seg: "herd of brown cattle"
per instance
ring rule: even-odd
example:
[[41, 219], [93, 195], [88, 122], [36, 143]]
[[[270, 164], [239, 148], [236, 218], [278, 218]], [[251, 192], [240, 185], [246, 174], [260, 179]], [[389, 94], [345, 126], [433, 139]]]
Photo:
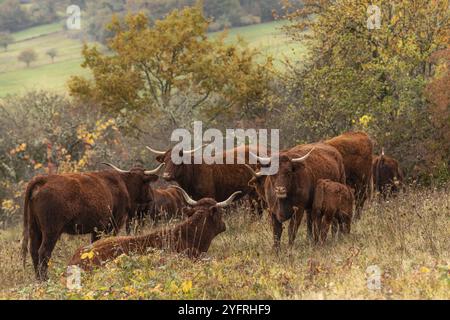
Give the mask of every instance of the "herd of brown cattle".
[[[49, 260], [56, 243], [62, 233], [73, 234], [91, 234], [92, 244], [78, 249], [68, 265], [77, 265], [86, 270], [99, 266], [121, 254], [133, 252], [144, 255], [149, 248], [164, 248], [195, 257], [207, 251], [214, 237], [226, 229], [220, 210], [246, 195], [255, 212], [260, 214], [265, 207], [269, 212], [273, 233], [275, 250], [279, 250], [284, 221], [290, 220], [288, 231], [289, 245], [293, 244], [305, 211], [308, 237], [315, 242], [325, 242], [330, 225], [333, 233], [339, 232], [345, 234], [350, 232], [352, 218], [360, 218], [364, 204], [371, 196], [374, 187], [386, 198], [391, 193], [401, 190], [403, 176], [397, 161], [385, 155], [383, 150], [380, 156], [373, 156], [373, 145], [368, 135], [362, 132], [348, 132], [327, 141], [296, 146], [269, 157], [260, 157], [258, 151], [245, 146], [226, 151], [224, 157], [230, 152], [234, 154], [235, 164], [174, 164], [171, 159], [171, 150], [161, 151], [147, 148], [156, 154], [161, 166], [150, 171], [137, 167], [127, 171], [108, 164], [110, 170], [86, 173], [41, 175], [32, 179], [26, 189], [24, 205], [24, 224], [22, 250], [24, 266], [28, 250], [31, 256], [37, 280], [46, 280]], [[136, 220], [140, 223], [146, 215], [155, 221], [163, 217], [169, 218], [179, 216], [186, 217], [180, 224], [140, 236], [111, 237], [99, 240], [102, 235], [112, 233], [116, 235], [125, 224], [128, 235], [131, 230], [131, 221]], [[158, 179], [157, 173], [165, 165], [163, 178], [179, 185], [160, 189], [153, 188], [150, 184]], [[259, 168], [269, 165], [275, 155], [279, 158], [279, 171], [273, 175], [262, 175]], [[240, 148], [244, 148], [246, 160], [242, 165], [237, 160]], [[251, 156], [257, 160], [257, 165], [249, 165]]]

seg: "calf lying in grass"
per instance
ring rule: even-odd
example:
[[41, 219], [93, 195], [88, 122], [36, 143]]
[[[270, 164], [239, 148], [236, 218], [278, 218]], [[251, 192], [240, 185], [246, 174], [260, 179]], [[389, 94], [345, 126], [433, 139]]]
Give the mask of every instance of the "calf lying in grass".
[[198, 257], [202, 252], [207, 252], [213, 239], [219, 234], [225, 231], [226, 227], [223, 221], [220, 209], [229, 206], [235, 198], [240, 192], [235, 192], [226, 200], [222, 202], [217, 202], [210, 198], [204, 198], [198, 201], [192, 200], [183, 189], [179, 188], [181, 191], [185, 200], [192, 208], [184, 210], [189, 219], [172, 228], [164, 228], [146, 235], [138, 236], [127, 236], [108, 238], [85, 247], [79, 248], [70, 261], [68, 265], [76, 265], [80, 267], [84, 270], [90, 270], [95, 266], [100, 266], [114, 259], [122, 254], [136, 253], [141, 255], [146, 254], [148, 248], [167, 249], [193, 257]]
[[338, 228], [340, 232], [347, 234], [350, 232], [351, 222], [353, 214], [354, 198], [354, 190], [348, 186], [326, 179], [319, 179], [315, 189], [315, 194], [312, 209], [313, 230], [314, 240], [316, 242], [323, 242], [326, 240], [328, 231], [332, 222], [332, 231], [333, 235], [337, 232]]

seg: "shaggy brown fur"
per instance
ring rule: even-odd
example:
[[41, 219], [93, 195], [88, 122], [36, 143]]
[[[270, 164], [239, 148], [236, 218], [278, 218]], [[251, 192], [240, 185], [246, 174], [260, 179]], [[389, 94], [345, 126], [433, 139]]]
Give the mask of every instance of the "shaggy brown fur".
[[181, 216], [182, 210], [186, 205], [180, 190], [172, 186], [166, 188], [156, 189], [150, 186], [148, 190], [150, 199], [149, 203], [139, 206], [137, 210], [132, 212], [131, 213], [128, 218], [127, 229], [127, 234], [130, 234], [131, 230], [131, 224], [134, 218], [138, 223], [141, 227], [145, 216], [148, 216], [155, 222], [162, 218], [170, 219], [171, 218]]
[[[175, 181], [195, 199], [199, 199], [207, 197], [213, 198], [220, 202], [226, 199], [237, 190], [243, 191], [241, 195], [238, 199], [246, 195], [249, 196], [252, 206], [260, 213], [262, 213], [262, 209], [259, 205], [258, 197], [253, 188], [248, 185], [249, 180], [253, 177], [251, 175], [243, 164], [237, 164], [237, 160], [239, 155], [239, 151], [243, 149], [245, 156], [245, 163], [249, 164], [249, 146], [239, 147], [226, 151], [223, 155], [223, 164], [194, 164], [193, 157], [191, 164], [183, 164], [177, 165], [172, 162], [171, 157], [172, 149], [170, 149], [162, 156], [156, 156], [158, 161], [166, 164], [163, 178], [168, 181]], [[234, 164], [226, 164], [226, 157], [230, 152], [234, 158]], [[251, 150], [256, 154], [258, 150]], [[256, 169], [256, 164], [251, 166]]]
[[[282, 223], [290, 219], [289, 230], [289, 245], [293, 244], [305, 210], [307, 214], [308, 237], [312, 237], [312, 228], [311, 211], [315, 187], [318, 180], [325, 178], [331, 179], [345, 184], [345, 171], [342, 156], [335, 148], [323, 143], [315, 143], [313, 144], [299, 145], [287, 151], [284, 151], [279, 154], [279, 169], [277, 174], [264, 177], [254, 178], [251, 183], [256, 188], [257, 192], [263, 196], [268, 206], [271, 215], [274, 239], [274, 245], [275, 249], [279, 249], [282, 232]], [[308, 158], [303, 162], [299, 163], [295, 163], [290, 160], [301, 157], [308, 153], [313, 147], [314, 149]]]
[[401, 169], [397, 160], [383, 154], [380, 155], [373, 158], [373, 163], [372, 167], [373, 171], [373, 182], [376, 189], [382, 195], [385, 200], [389, 195], [394, 195], [400, 191], [402, 187], [404, 177]]
[[346, 234], [350, 233], [354, 202], [354, 190], [346, 185], [326, 179], [320, 179], [317, 183], [312, 210], [313, 228], [313, 233], [315, 242], [325, 242], [331, 223], [333, 223], [333, 233], [334, 235], [339, 228], [339, 231]]
[[142, 168], [136, 168], [127, 173], [121, 173], [112, 170], [75, 174], [57, 174], [35, 177], [28, 184], [25, 196], [23, 241], [22, 246], [24, 265], [28, 249], [28, 242], [37, 280], [46, 280], [49, 259], [56, 243], [62, 233], [67, 233], [73, 235], [91, 233], [93, 242], [98, 239], [99, 233], [104, 232], [118, 231], [124, 223], [130, 210], [138, 204], [148, 202], [148, 196], [147, 189], [151, 181], [158, 179], [156, 175], [146, 175]]
[[341, 154], [343, 158], [346, 174], [346, 184], [352, 187], [355, 191], [356, 212], [355, 217], [360, 218], [365, 201], [371, 196], [372, 178], [372, 165], [373, 143], [367, 134], [363, 132], [348, 132], [324, 142], [336, 148]]
[[[68, 265], [76, 265], [85, 270], [90, 270], [95, 266], [100, 266], [123, 254], [135, 253], [141, 255], [146, 254], [148, 248], [168, 249], [177, 252], [186, 254], [191, 257], [198, 257], [202, 252], [207, 252], [213, 239], [219, 234], [226, 230], [226, 226], [222, 219], [221, 209], [216, 206], [217, 202], [209, 197], [198, 201], [197, 205], [190, 209], [185, 210], [186, 215], [190, 217], [186, 221], [172, 228], [164, 228], [146, 235], [140, 236], [115, 237], [101, 240], [89, 246], [78, 249], [70, 261]], [[83, 257], [85, 252], [93, 252], [93, 258]]]

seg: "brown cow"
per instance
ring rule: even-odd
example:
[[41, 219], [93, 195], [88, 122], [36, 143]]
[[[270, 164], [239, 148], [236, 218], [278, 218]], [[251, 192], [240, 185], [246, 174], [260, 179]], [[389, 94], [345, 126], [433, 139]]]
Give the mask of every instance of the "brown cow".
[[180, 216], [184, 207], [186, 207], [186, 203], [180, 190], [176, 186], [171, 186], [164, 188], [156, 189], [151, 186], [150, 185], [148, 190], [150, 201], [147, 203], [138, 207], [137, 211], [130, 211], [130, 214], [128, 218], [127, 229], [127, 234], [130, 234], [132, 221], [135, 217], [139, 225], [142, 225], [145, 217], [149, 216], [155, 223], [161, 218], [171, 219], [169, 218]]
[[324, 142], [336, 148], [341, 154], [343, 158], [346, 175], [346, 184], [352, 187], [355, 191], [355, 195], [356, 211], [355, 218], [360, 218], [365, 201], [371, 196], [372, 180], [372, 165], [373, 143], [367, 134], [363, 132], [348, 132]]
[[315, 242], [325, 242], [331, 223], [333, 223], [332, 233], [335, 234], [339, 228], [339, 231], [345, 234], [350, 233], [354, 202], [354, 190], [346, 185], [326, 179], [320, 179], [317, 183], [314, 198], [312, 211], [313, 229], [314, 238]]
[[[262, 188], [264, 188], [264, 198], [268, 206], [271, 215], [274, 239], [274, 249], [279, 250], [282, 231], [282, 223], [290, 219], [288, 232], [289, 236], [289, 245], [293, 244], [305, 210], [307, 213], [307, 224], [308, 236], [312, 238], [312, 225], [311, 212], [314, 193], [316, 184], [319, 179], [327, 178], [338, 182], [345, 183], [345, 171], [342, 156], [335, 148], [323, 143], [313, 143], [315, 144], [300, 145], [279, 154], [279, 168], [278, 173], [264, 177], [259, 173], [253, 172], [249, 166], [247, 168], [256, 178], [252, 181], [258, 185], [259, 193], [262, 193]], [[272, 158], [267, 158], [257, 157], [261, 164], [269, 164]]]
[[[146, 235], [138, 236], [115, 237], [101, 240], [89, 246], [78, 249], [70, 261], [68, 265], [76, 265], [85, 270], [90, 270], [95, 266], [100, 266], [122, 254], [136, 253], [142, 255], [146, 253], [148, 248], [167, 249], [180, 253], [184, 253], [191, 257], [198, 257], [202, 252], [207, 252], [213, 239], [219, 234], [226, 230], [226, 226], [222, 219], [221, 209], [230, 205], [233, 200], [240, 192], [233, 193], [229, 198], [222, 202], [217, 202], [210, 198], [206, 198], [196, 201], [189, 197], [185, 191], [180, 188], [183, 195], [186, 201], [192, 208], [185, 210], [186, 215], [190, 217], [185, 221], [172, 228], [164, 228]], [[84, 253], [92, 253], [94, 255], [90, 258], [82, 255]]]
[[[255, 208], [260, 214], [262, 211], [257, 196], [253, 189], [248, 185], [248, 181], [253, 177], [246, 168], [244, 164], [238, 164], [237, 160], [241, 152], [245, 155], [245, 163], [249, 164], [249, 154], [250, 148], [248, 145], [234, 148], [223, 153], [223, 164], [209, 164], [203, 163], [195, 165], [192, 157], [191, 164], [174, 164], [171, 158], [172, 149], [165, 151], [158, 151], [148, 147], [147, 148], [154, 153], [158, 154], [156, 160], [166, 165], [163, 178], [168, 181], [175, 181], [195, 199], [199, 199], [207, 197], [213, 198], [220, 202], [226, 199], [236, 190], [242, 190], [241, 196], [248, 195], [253, 205], [256, 203]], [[226, 164], [226, 157], [230, 152], [234, 159], [234, 164]], [[193, 151], [185, 151], [194, 157]], [[252, 168], [256, 169], [256, 165], [251, 164]], [[182, 150], [180, 156], [184, 153]], [[256, 149], [251, 151], [257, 152]]]
[[401, 169], [397, 160], [385, 155], [383, 148], [380, 156], [373, 157], [373, 181], [376, 189], [383, 197], [385, 199], [389, 196], [398, 193], [402, 187], [403, 181], [403, 174]]
[[28, 184], [25, 196], [24, 209], [24, 224], [22, 250], [24, 266], [29, 245], [37, 280], [46, 280], [49, 259], [57, 241], [62, 233], [66, 233], [74, 235], [91, 233], [92, 241], [98, 240], [100, 232], [112, 232], [117, 233], [126, 220], [128, 213], [137, 205], [148, 201], [148, 187], [151, 181], [155, 181], [159, 177], [155, 174], [163, 166], [151, 171], [146, 171], [141, 168], [134, 168], [128, 171], [122, 170], [110, 164], [105, 164], [115, 169], [97, 172], [57, 174], [35, 177]]

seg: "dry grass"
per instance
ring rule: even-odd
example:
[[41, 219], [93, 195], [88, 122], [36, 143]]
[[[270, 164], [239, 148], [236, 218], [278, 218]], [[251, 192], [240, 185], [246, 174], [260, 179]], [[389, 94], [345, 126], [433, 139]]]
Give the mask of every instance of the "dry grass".
[[[88, 242], [88, 237], [72, 237], [64, 236], [55, 249], [50, 269], [50, 281], [44, 284], [35, 283], [29, 257], [26, 270], [22, 269], [20, 258], [20, 227], [0, 232], [0, 299], [7, 299], [166, 299], [190, 298], [203, 299], [423, 299], [450, 299], [449, 263], [450, 259], [450, 190], [422, 190], [403, 195], [386, 203], [374, 201], [367, 207], [361, 220], [354, 224], [350, 236], [342, 239], [331, 240], [321, 247], [313, 246], [306, 241], [304, 222], [293, 248], [289, 251], [285, 233], [281, 255], [277, 256], [272, 250], [272, 237], [269, 223], [265, 217], [260, 220], [250, 215], [243, 209], [230, 213], [226, 218], [228, 229], [215, 240], [206, 258], [196, 261], [159, 251], [151, 252], [146, 256], [120, 257], [103, 268], [82, 277], [82, 289], [78, 291], [68, 291], [61, 276], [65, 272], [66, 262], [78, 246]], [[381, 290], [369, 290], [367, 286], [367, 268], [374, 265], [381, 269]]]

